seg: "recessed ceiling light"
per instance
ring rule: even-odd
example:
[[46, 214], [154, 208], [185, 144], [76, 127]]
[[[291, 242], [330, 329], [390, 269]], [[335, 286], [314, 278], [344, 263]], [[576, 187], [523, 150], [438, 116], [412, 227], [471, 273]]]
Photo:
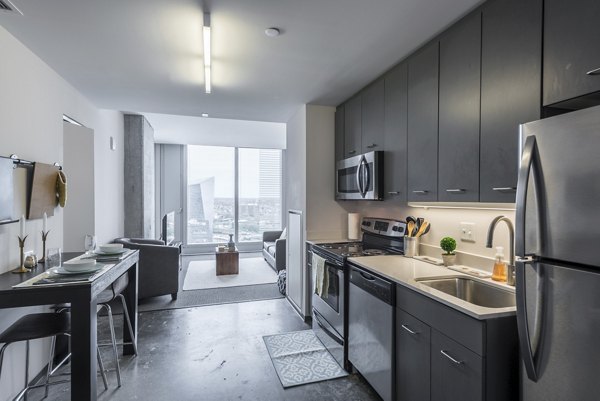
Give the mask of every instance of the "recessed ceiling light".
[[265, 30], [265, 34], [269, 37], [275, 37], [279, 36], [281, 32], [279, 28], [271, 27], [266, 29]]
[[207, 117], [209, 116], [208, 113], [202, 113], [201, 116], [206, 118]]
[[204, 69], [205, 89], [205, 93], [210, 94], [212, 90], [211, 89], [211, 28], [210, 13], [204, 13], [203, 30], [203, 34], [204, 56], [203, 54], [204, 62]]

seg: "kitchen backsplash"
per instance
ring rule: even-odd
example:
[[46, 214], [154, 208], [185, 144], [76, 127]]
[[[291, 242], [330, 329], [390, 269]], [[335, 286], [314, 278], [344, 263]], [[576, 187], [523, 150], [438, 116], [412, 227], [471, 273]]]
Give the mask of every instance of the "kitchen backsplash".
[[[404, 206], [390, 206], [388, 202], [349, 202], [339, 202], [349, 212], [357, 212], [362, 216], [392, 218], [404, 220], [408, 215], [425, 218], [431, 225], [430, 232], [421, 238], [421, 254], [440, 258], [441, 252], [439, 245], [440, 240], [447, 235], [457, 239], [457, 264], [463, 264], [491, 271], [496, 246], [504, 246], [505, 254], [508, 260], [509, 254], [509, 236], [507, 226], [502, 223], [498, 225], [494, 237], [493, 248], [485, 248], [489, 224], [496, 216], [503, 215], [507, 217], [514, 223], [515, 210], [457, 209], [428, 208]], [[464, 222], [474, 224], [473, 233], [474, 242], [461, 241], [461, 230], [459, 225]]]

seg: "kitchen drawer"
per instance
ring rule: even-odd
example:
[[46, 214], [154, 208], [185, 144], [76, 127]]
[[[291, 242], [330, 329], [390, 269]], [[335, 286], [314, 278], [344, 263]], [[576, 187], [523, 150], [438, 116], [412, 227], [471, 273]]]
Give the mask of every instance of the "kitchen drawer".
[[484, 355], [484, 339], [485, 331], [484, 322], [472, 318], [463, 313], [442, 304], [440, 302], [418, 293], [401, 285], [397, 285], [396, 292], [396, 306], [408, 312], [433, 328], [439, 330], [479, 355]]
[[432, 330], [431, 337], [431, 401], [480, 401], [484, 400], [483, 387], [483, 374], [484, 370], [482, 357], [476, 354], [460, 344], [435, 330]]

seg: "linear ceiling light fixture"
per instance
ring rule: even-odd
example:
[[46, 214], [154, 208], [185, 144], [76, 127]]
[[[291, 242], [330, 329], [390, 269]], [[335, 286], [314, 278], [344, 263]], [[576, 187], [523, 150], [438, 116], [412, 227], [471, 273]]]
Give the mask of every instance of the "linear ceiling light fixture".
[[210, 94], [211, 92], [211, 32], [210, 13], [204, 13], [203, 35], [204, 55], [204, 71], [205, 89], [205, 93]]

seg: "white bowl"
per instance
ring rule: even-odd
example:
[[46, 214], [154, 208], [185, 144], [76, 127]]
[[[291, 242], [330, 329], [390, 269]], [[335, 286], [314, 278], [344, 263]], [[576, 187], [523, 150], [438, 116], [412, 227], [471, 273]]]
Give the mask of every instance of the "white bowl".
[[90, 259], [73, 259], [75, 260], [70, 260], [63, 263], [62, 266], [65, 270], [69, 272], [86, 271], [93, 270], [97, 264], [96, 260]]
[[99, 250], [104, 253], [111, 253], [120, 252], [123, 248], [123, 244], [117, 243], [112, 243], [108, 244], [104, 244], [99, 246]]

